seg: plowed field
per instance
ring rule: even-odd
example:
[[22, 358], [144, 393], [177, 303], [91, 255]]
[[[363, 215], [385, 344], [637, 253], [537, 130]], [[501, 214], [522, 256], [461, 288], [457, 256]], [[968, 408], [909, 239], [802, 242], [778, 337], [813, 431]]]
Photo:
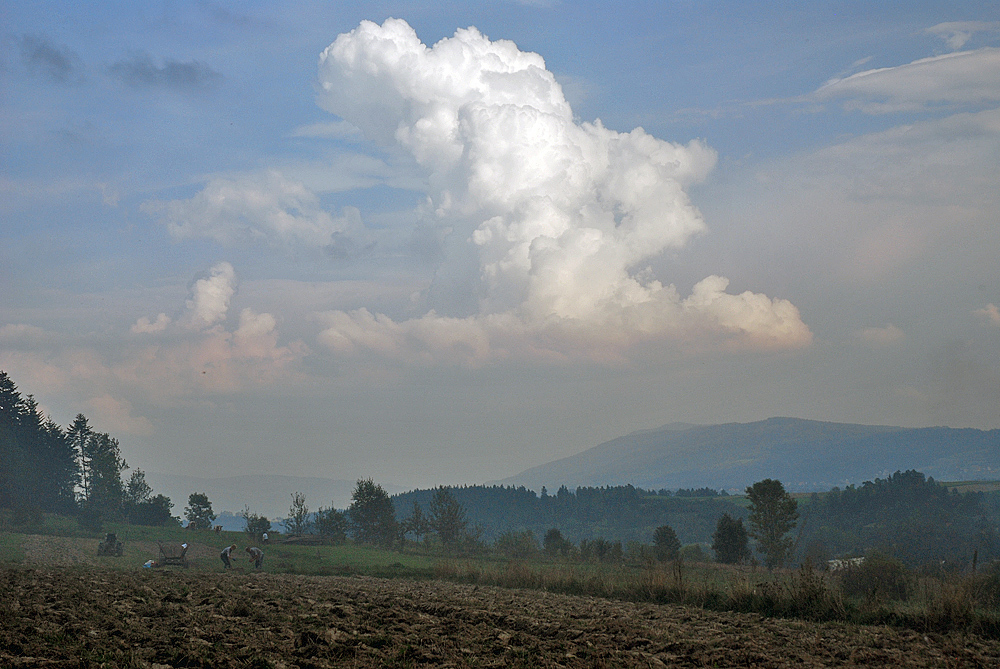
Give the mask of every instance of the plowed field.
[[80, 567], [41, 569], [0, 569], [0, 667], [381, 667], [815, 667], [838, 666], [881, 667], [1000, 667], [1000, 643], [971, 636], [940, 636], [890, 628], [808, 623], [671, 606], [646, 605], [528, 591], [397, 580], [151, 570], [124, 572]]

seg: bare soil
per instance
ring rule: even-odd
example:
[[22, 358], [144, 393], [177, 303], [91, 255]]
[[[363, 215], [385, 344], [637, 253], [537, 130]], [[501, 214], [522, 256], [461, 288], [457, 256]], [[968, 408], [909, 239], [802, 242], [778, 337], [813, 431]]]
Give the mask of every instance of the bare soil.
[[672, 606], [647, 605], [537, 592], [403, 580], [146, 570], [118, 571], [88, 567], [26, 568], [0, 569], [0, 667], [23, 667], [411, 667], [993, 667], [1000, 667], [1000, 643], [968, 635], [928, 635], [893, 628], [811, 623]]

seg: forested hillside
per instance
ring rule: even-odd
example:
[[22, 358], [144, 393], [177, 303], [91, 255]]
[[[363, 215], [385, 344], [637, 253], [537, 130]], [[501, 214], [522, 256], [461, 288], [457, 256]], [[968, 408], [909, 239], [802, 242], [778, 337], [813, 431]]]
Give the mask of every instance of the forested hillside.
[[821, 559], [841, 555], [862, 555], [869, 550], [876, 549], [893, 556], [914, 567], [944, 561], [967, 563], [1000, 558], [1000, 539], [996, 518], [990, 511], [987, 496], [979, 492], [957, 493], [916, 471], [911, 470], [842, 490], [835, 489], [824, 495], [813, 495], [800, 517], [802, 554]]
[[[550, 528], [558, 528], [569, 541], [600, 538], [617, 541], [651, 542], [654, 530], [663, 525], [672, 526], [683, 543], [709, 542], [719, 517], [726, 513], [735, 518], [745, 518], [746, 510], [712, 490], [690, 491], [673, 494], [665, 490], [649, 491], [627, 485], [611, 487], [580, 487], [573, 492], [564, 486], [551, 496], [544, 488], [540, 495], [523, 487], [485, 486], [465, 486], [450, 489], [456, 500], [464, 506], [470, 523], [481, 528], [484, 540], [491, 541], [505, 531], [531, 531], [539, 541]], [[392, 497], [397, 516], [402, 519], [410, 516], [415, 502], [426, 511], [434, 490], [417, 490]], [[693, 492], [710, 493], [715, 497], [699, 498], [687, 496]]]

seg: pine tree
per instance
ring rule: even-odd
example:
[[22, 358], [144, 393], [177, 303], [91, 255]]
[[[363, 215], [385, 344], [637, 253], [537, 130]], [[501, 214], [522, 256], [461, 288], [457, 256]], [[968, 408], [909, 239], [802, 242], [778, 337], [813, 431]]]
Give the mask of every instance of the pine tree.
[[125, 496], [125, 487], [121, 478], [122, 472], [129, 467], [121, 456], [118, 440], [105, 433], [96, 433], [88, 440], [86, 448], [89, 460], [89, 490], [85, 502], [87, 506], [96, 511], [104, 518], [113, 518], [119, 516], [123, 511]]
[[43, 510], [69, 512], [74, 510], [74, 489], [76, 482], [76, 464], [72, 451], [61, 428], [43, 414], [33, 396], [22, 397], [8, 375], [0, 370], [0, 505]]
[[81, 413], [76, 416], [66, 434], [68, 441], [78, 464], [77, 469], [78, 473], [81, 499], [85, 500], [89, 498], [91, 476], [90, 459], [88, 444], [93, 435], [93, 431], [86, 417]]

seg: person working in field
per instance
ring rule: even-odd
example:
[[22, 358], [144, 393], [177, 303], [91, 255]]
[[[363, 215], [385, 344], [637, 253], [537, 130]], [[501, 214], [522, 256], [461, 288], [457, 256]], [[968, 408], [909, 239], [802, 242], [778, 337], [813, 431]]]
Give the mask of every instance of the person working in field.
[[231, 560], [235, 560], [235, 557], [232, 556], [232, 551], [238, 547], [234, 544], [223, 549], [220, 555], [221, 560], [224, 564], [224, 569], [230, 569], [232, 565], [231, 564]]
[[245, 550], [249, 555], [255, 569], [261, 569], [264, 557], [264, 552], [260, 548], [247, 546]]

